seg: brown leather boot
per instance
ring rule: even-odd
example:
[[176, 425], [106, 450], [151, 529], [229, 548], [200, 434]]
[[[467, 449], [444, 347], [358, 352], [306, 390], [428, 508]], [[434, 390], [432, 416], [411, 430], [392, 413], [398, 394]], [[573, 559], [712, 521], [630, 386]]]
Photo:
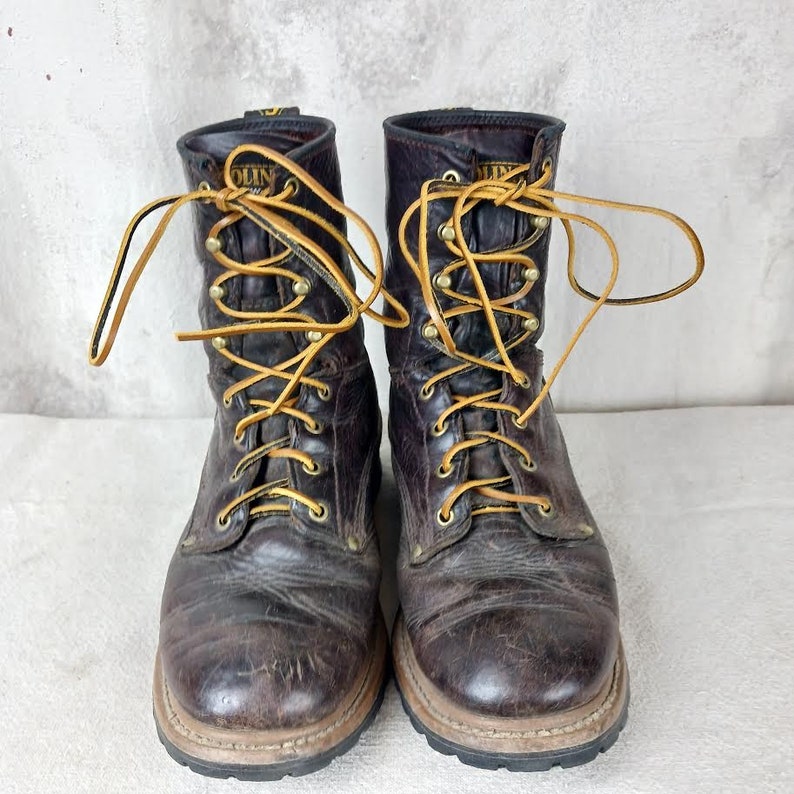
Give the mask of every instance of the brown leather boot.
[[[613, 744], [626, 720], [630, 684], [619, 632], [615, 582], [604, 541], [575, 480], [550, 398], [543, 376], [543, 357], [536, 345], [543, 329], [550, 219], [560, 218], [568, 233], [577, 217], [558, 211], [553, 189], [563, 125], [559, 120], [535, 115], [454, 109], [397, 116], [385, 121], [388, 186], [387, 217], [390, 246], [386, 286], [409, 310], [411, 322], [408, 330], [386, 330], [392, 381], [389, 426], [395, 476], [401, 497], [403, 523], [397, 575], [402, 609], [393, 633], [394, 666], [405, 709], [432, 747], [479, 767], [538, 770], [587, 762]], [[629, 300], [645, 303], [673, 295], [695, 282], [702, 268], [702, 253], [692, 232], [680, 219], [652, 210], [677, 224], [692, 241], [698, 264], [691, 279], [668, 293]], [[608, 298], [619, 267], [615, 252], [611, 282], [600, 298], [584, 291], [570, 272], [575, 289], [597, 303], [586, 321]], [[646, 210], [605, 202], [618, 209]]]
[[[218, 410], [195, 506], [177, 547], [166, 578], [154, 684], [154, 711], [160, 738], [173, 758], [206, 775], [262, 780], [312, 772], [352, 746], [377, 712], [385, 680], [387, 640], [378, 600], [380, 562], [373, 526], [373, 503], [379, 484], [380, 416], [360, 319], [379, 294], [382, 264], [372, 232], [342, 202], [333, 124], [289, 109], [257, 112], [187, 134], [178, 143], [191, 192], [152, 203], [134, 218], [125, 237], [92, 343], [91, 363], [104, 362], [134, 285], [173, 213], [186, 203], [193, 203], [197, 250], [205, 282], [198, 304], [203, 330], [177, 337], [203, 340], [209, 360], [209, 382]], [[168, 204], [169, 209], [128, 279], [103, 348], [99, 340], [120, 280], [130, 237], [143, 216]], [[359, 224], [376, 252], [375, 274], [366, 270], [345, 238], [345, 219]], [[348, 256], [364, 271], [372, 289], [364, 301], [356, 296]]]

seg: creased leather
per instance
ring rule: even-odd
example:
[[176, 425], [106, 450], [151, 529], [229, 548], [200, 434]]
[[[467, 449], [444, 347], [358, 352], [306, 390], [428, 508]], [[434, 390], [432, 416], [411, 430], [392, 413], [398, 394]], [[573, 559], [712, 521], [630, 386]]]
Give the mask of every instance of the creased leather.
[[[447, 355], [442, 342], [423, 338], [422, 328], [429, 318], [418, 282], [402, 256], [396, 236], [401, 218], [427, 180], [440, 179], [445, 169], [456, 168], [466, 183], [476, 179], [480, 162], [530, 162], [529, 181], [539, 178], [546, 157], [556, 173], [563, 122], [543, 116], [455, 109], [398, 116], [385, 121], [389, 250], [385, 285], [409, 309], [412, 324], [406, 330], [385, 329], [391, 377], [389, 429], [395, 476], [401, 497], [403, 522], [398, 564], [398, 585], [408, 636], [421, 669], [444, 694], [474, 713], [506, 717], [529, 717], [575, 708], [594, 698], [612, 671], [619, 647], [617, 594], [609, 558], [599, 531], [576, 482], [550, 398], [545, 399], [522, 430], [504, 413], [471, 408], [452, 414], [447, 432], [435, 437], [430, 430], [455, 394], [475, 394], [501, 388], [499, 400], [525, 410], [543, 386], [543, 354], [535, 347], [544, 327], [544, 290], [548, 272], [548, 230], [525, 252], [540, 270], [540, 278], [516, 306], [537, 315], [541, 328], [510, 355], [529, 380], [524, 388], [496, 371], [475, 369], [437, 383], [427, 400], [420, 396], [421, 386], [432, 376], [459, 363]], [[455, 485], [474, 478], [510, 475], [515, 492], [549, 498], [555, 510], [548, 518], [534, 505], [520, 505], [520, 511], [472, 515], [473, 508], [494, 502], [467, 490], [454, 504], [454, 520], [444, 527], [435, 520], [442, 503]], [[473, 251], [499, 250], [530, 236], [527, 216], [504, 208], [483, 205], [464, 217], [466, 242]], [[474, 430], [492, 430], [517, 441], [529, 451], [538, 469], [526, 471], [512, 448], [493, 442], [457, 455], [447, 478], [438, 476], [437, 469], [450, 446]], [[456, 345], [481, 357], [495, 355], [492, 338], [478, 313], [469, 313], [448, 323]], [[521, 265], [503, 265], [481, 273], [491, 297], [518, 291]], [[447, 209], [433, 201], [427, 228], [431, 275], [450, 263], [450, 252], [436, 239], [436, 229]], [[520, 334], [519, 320], [506, 319], [501, 331], [508, 343]], [[462, 269], [455, 274], [454, 289], [466, 293], [468, 276]], [[411, 222], [406, 237], [416, 251], [418, 224]]]
[[[217, 406], [214, 427], [193, 512], [170, 564], [161, 605], [160, 654], [168, 686], [188, 714], [217, 727], [263, 729], [303, 727], [322, 719], [343, 704], [373, 654], [379, 610], [377, 599], [380, 576], [379, 554], [373, 528], [373, 505], [380, 478], [379, 448], [380, 420], [374, 382], [360, 324], [329, 342], [305, 373], [328, 386], [331, 398], [323, 401], [315, 388], [299, 387], [297, 407], [311, 415], [324, 428], [315, 435], [283, 412], [247, 428], [240, 444], [234, 441], [235, 425], [250, 409], [248, 398], [273, 399], [284, 385], [269, 378], [237, 394], [228, 406], [221, 399], [225, 388], [251, 374], [204, 345], [209, 359], [209, 385]], [[225, 156], [240, 143], [258, 143], [286, 154], [337, 197], [342, 197], [332, 123], [290, 113], [272, 117], [254, 115], [188, 133], [178, 143], [191, 191], [202, 181], [220, 188]], [[323, 524], [311, 519], [304, 504], [294, 504], [291, 513], [250, 517], [247, 506], [233, 511], [225, 527], [216, 520], [222, 507], [260, 482], [280, 480], [330, 507], [330, 517]], [[213, 204], [195, 203], [195, 249], [204, 278], [198, 310], [203, 327], [225, 327], [231, 320], [218, 311], [206, 291], [223, 270], [203, 246], [210, 228], [222, 216]], [[293, 296], [287, 279], [246, 275], [230, 279], [224, 303], [232, 309], [262, 311], [285, 305]], [[303, 333], [251, 333], [227, 337], [232, 351], [255, 363], [274, 367], [307, 345]], [[239, 261], [250, 262], [282, 249], [263, 231], [245, 218], [224, 231], [224, 251]], [[310, 280], [313, 288], [302, 308], [320, 321], [337, 321], [345, 311], [337, 295], [296, 255], [280, 263]], [[297, 461], [263, 457], [234, 478], [235, 468], [247, 451], [286, 436], [294, 448], [308, 452], [321, 468], [312, 476]], [[296, 217], [293, 224], [325, 248], [348, 274], [349, 266], [335, 241], [325, 232]], [[308, 190], [302, 190], [294, 200], [344, 229], [344, 221]], [[280, 187], [288, 176], [276, 169], [274, 179]]]

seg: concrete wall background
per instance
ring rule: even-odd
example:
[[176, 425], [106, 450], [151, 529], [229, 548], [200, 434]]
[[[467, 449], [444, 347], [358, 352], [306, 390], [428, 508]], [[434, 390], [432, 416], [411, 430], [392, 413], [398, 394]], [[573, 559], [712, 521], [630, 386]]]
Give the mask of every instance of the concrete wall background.
[[[382, 119], [395, 112], [455, 104], [556, 114], [568, 121], [558, 182], [559, 189], [669, 208], [686, 218], [703, 238], [707, 272], [692, 292], [663, 305], [602, 311], [554, 388], [556, 404], [567, 410], [793, 401], [794, 395], [794, 271], [792, 260], [794, 193], [794, 5], [788, 0], [765, 2], [492, 1], [300, 2], [293, 0], [112, 0], [76, 3], [6, 0], [0, 10], [0, 333], [0, 410], [65, 415], [200, 415], [210, 411], [200, 345], [174, 342], [170, 331], [194, 328], [197, 282], [187, 213], [172, 228], [139, 286], [109, 362], [98, 371], [85, 364], [87, 341], [124, 227], [132, 213], [151, 199], [184, 189], [174, 140], [190, 128], [240, 115], [247, 108], [290, 104], [335, 119], [347, 202], [367, 218], [383, 241]], [[686, 245], [652, 220], [599, 214], [624, 251], [621, 294], [655, 290], [683, 279], [690, 268]], [[544, 347], [550, 364], [587, 308], [566, 286], [558, 228]], [[582, 237], [582, 271], [590, 284], [602, 284], [607, 260], [593, 240]], [[386, 373], [379, 329], [369, 328], [370, 350], [386, 397]]]

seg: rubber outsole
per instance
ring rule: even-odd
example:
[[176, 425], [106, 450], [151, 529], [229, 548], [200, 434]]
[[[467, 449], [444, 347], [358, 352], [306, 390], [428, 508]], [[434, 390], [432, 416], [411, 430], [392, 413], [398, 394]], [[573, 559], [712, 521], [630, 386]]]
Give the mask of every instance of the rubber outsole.
[[611, 674], [591, 701], [568, 711], [521, 718], [494, 717], [470, 710], [451, 699], [429, 679], [418, 664], [402, 615], [398, 615], [392, 634], [393, 665], [396, 683], [403, 706], [414, 728], [425, 736], [430, 747], [442, 754], [456, 756], [462, 763], [489, 770], [502, 768], [516, 772], [546, 771], [554, 766], [571, 767], [590, 762], [613, 745], [626, 723], [630, 696], [628, 670], [621, 645]]
[[356, 730], [333, 748], [316, 756], [300, 761], [292, 761], [262, 766], [221, 764], [211, 764], [203, 760], [191, 756], [178, 749], [164, 734], [156, 717], [155, 721], [159, 738], [169, 755], [180, 764], [187, 767], [193, 772], [209, 777], [226, 779], [232, 777], [241, 781], [256, 782], [273, 782], [288, 776], [297, 777], [313, 773], [329, 765], [334, 759], [350, 750], [374, 720], [382, 703], [387, 678], [382, 685], [379, 693], [368, 715]]
[[202, 722], [185, 710], [168, 686], [159, 652], [155, 660], [153, 696], [154, 718], [160, 740], [171, 757], [182, 765], [201, 775], [218, 778], [234, 777], [246, 781], [274, 781], [289, 776], [301, 776], [319, 770], [352, 748], [373, 720], [383, 700], [385, 686], [390, 676], [390, 663], [385, 625], [380, 619], [375, 627], [376, 635], [369, 662], [346, 700], [340, 703], [336, 710], [318, 721], [300, 728], [245, 729], [221, 727]]
[[409, 706], [398, 684], [402, 705], [416, 731], [424, 736], [429, 746], [434, 750], [444, 755], [455, 756], [464, 764], [482, 769], [493, 770], [504, 768], [511, 772], [538, 772], [547, 771], [556, 766], [568, 768], [591, 762], [615, 743], [628, 718], [629, 693], [627, 692], [626, 702], [618, 721], [611, 729], [596, 739], [584, 745], [546, 753], [520, 754], [503, 754], [478, 752], [449, 741], [430, 730], [418, 719]]

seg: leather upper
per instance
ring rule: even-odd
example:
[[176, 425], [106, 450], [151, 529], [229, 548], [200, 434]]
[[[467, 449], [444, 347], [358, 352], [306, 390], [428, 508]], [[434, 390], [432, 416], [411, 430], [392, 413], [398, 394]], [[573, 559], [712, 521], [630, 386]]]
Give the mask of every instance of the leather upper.
[[[514, 426], [506, 412], [469, 407], [452, 415], [446, 433], [431, 432], [441, 412], [453, 404], [453, 396], [500, 390], [499, 400], [525, 411], [543, 386], [542, 354], [535, 345], [543, 330], [549, 230], [525, 251], [541, 274], [518, 306], [536, 315], [541, 325], [530, 339], [511, 350], [511, 358], [528, 377], [524, 387], [498, 372], [478, 367], [437, 383], [429, 396], [420, 392], [428, 378], [461, 362], [449, 356], [439, 339], [425, 339], [421, 330], [431, 318], [417, 281], [396, 242], [401, 219], [429, 179], [431, 191], [448, 187], [441, 178], [450, 169], [458, 172], [464, 185], [519, 164], [530, 163], [527, 180], [537, 179], [548, 157], [556, 174], [563, 123], [544, 116], [455, 109], [398, 116], [386, 121], [388, 263], [385, 286], [410, 310], [411, 329], [385, 331], [392, 381], [389, 426], [395, 476], [401, 496], [403, 525], [398, 565], [401, 604], [414, 653], [424, 672], [445, 694], [475, 712], [497, 716], [526, 717], [578, 707], [594, 697], [612, 671], [619, 645], [617, 599], [611, 565], [600, 534], [576, 482], [550, 398], [544, 399], [524, 430]], [[463, 217], [462, 228], [471, 251], [497, 251], [531, 237], [529, 216], [485, 203]], [[521, 504], [520, 511], [471, 515], [473, 510], [495, 502], [469, 490], [455, 502], [452, 520], [443, 525], [435, 517], [455, 486], [468, 480], [509, 475], [514, 492], [547, 498], [555, 508], [548, 517], [535, 505]], [[510, 446], [494, 441], [454, 457], [452, 472], [441, 477], [437, 471], [446, 450], [475, 431], [498, 432], [529, 449], [537, 468], [527, 472]], [[448, 325], [458, 348], [485, 358], [496, 356], [493, 340], [478, 312], [455, 317]], [[450, 252], [435, 232], [450, 216], [453, 200], [438, 200], [429, 204], [427, 241], [431, 276], [450, 263]], [[492, 300], [518, 291], [522, 267], [507, 263], [479, 271]], [[508, 343], [521, 334], [518, 318], [499, 317], [500, 332]], [[464, 294], [472, 290], [471, 279], [463, 268], [455, 272], [453, 289]], [[413, 219], [405, 235], [414, 252], [418, 243], [419, 224]]]
[[[373, 504], [380, 478], [379, 448], [380, 420], [374, 382], [359, 323], [350, 331], [338, 334], [321, 351], [306, 374], [327, 384], [331, 398], [323, 399], [315, 388], [299, 387], [296, 407], [308, 413], [322, 428], [312, 433], [302, 422], [282, 413], [247, 427], [241, 440], [235, 440], [235, 424], [252, 410], [249, 399], [275, 399], [285, 383], [270, 377], [237, 394], [227, 406], [222, 398], [225, 389], [252, 374], [205, 345], [209, 361], [209, 386], [217, 404], [215, 423], [194, 508], [170, 565], [162, 601], [160, 651], [167, 682], [182, 706], [197, 718], [219, 726], [270, 729], [303, 726], [323, 718], [343, 702], [371, 655], [375, 639], [380, 563], [373, 527]], [[205, 180], [214, 190], [222, 186], [224, 160], [238, 144], [262, 144], [294, 160], [334, 196], [342, 198], [333, 124], [286, 109], [276, 116], [254, 114], [186, 134], [178, 145], [191, 191]], [[290, 487], [330, 506], [328, 520], [314, 521], [307, 506], [294, 500], [291, 512], [251, 516], [249, 503], [233, 511], [225, 524], [217, 520], [223, 507], [258, 484], [283, 479]], [[288, 278], [246, 275], [229, 279], [225, 305], [240, 311], [268, 311], [284, 305], [294, 298]], [[224, 270], [204, 248], [210, 228], [223, 216], [213, 203], [194, 203], [196, 253], [204, 276], [198, 311], [204, 328], [230, 324], [208, 296], [208, 288]], [[260, 365], [276, 367], [309, 344], [303, 332], [229, 335], [230, 351]], [[282, 250], [280, 244], [246, 218], [222, 230], [223, 251], [240, 262], [254, 262]], [[313, 289], [300, 309], [320, 321], [337, 322], [345, 310], [337, 295], [294, 253], [279, 264], [307, 278]], [[320, 465], [319, 474], [310, 474], [294, 459], [262, 457], [235, 477], [235, 467], [247, 452], [285, 436]], [[253, 190], [280, 190], [287, 176], [284, 170], [249, 157], [234, 165], [241, 185]], [[349, 266], [333, 237], [296, 215], [289, 219], [349, 273]], [[344, 220], [309, 190], [301, 190], [293, 200], [344, 229]]]

